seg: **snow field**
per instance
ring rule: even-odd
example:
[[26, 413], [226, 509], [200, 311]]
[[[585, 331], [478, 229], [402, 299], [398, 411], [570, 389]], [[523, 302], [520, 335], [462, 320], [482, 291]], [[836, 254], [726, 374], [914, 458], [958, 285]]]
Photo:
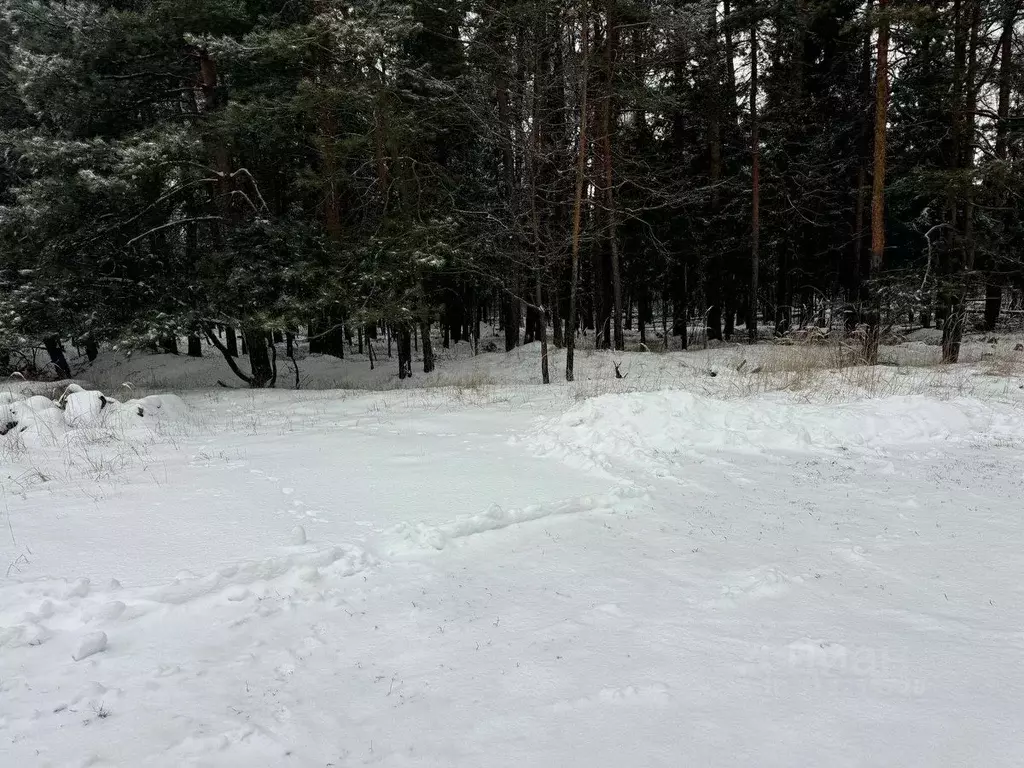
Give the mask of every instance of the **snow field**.
[[[0, 765], [53, 766], [788, 766], [1022, 765], [1024, 616], [1024, 526], [1018, 508], [1024, 485], [1024, 407], [1015, 380], [977, 375], [977, 389], [825, 403], [781, 393], [740, 397], [725, 372], [714, 378], [692, 373], [692, 391], [621, 391], [514, 386], [370, 393], [217, 391], [164, 399], [158, 419], [109, 423], [93, 392], [63, 407], [37, 402], [59, 428], [60, 440], [27, 441], [2, 467], [0, 609]], [[118, 466], [66, 461], [74, 451], [131, 458]], [[656, 360], [664, 372], [682, 363], [670, 354]], [[594, 356], [595, 376], [608, 359]]]

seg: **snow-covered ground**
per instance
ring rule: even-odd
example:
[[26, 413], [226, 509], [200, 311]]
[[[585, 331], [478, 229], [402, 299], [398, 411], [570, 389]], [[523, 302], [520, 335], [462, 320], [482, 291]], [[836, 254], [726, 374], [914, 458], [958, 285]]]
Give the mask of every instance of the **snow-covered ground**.
[[[267, 391], [204, 389], [124, 402], [74, 392], [57, 407], [12, 382], [1, 406], [15, 427], [0, 439], [0, 766], [682, 766], [1018, 766], [1024, 764], [1024, 380], [1005, 340], [997, 359], [977, 341], [971, 364], [943, 370], [913, 367], [914, 341], [889, 351], [901, 365], [831, 372], [797, 366], [798, 352], [735, 347], [687, 354], [581, 354], [579, 383], [536, 386], [536, 351], [446, 359], [441, 371], [396, 391]], [[227, 374], [213, 363], [160, 357], [98, 362], [91, 375], [117, 400], [175, 382], [209, 386]], [[359, 359], [346, 361], [345, 384], [376, 381]], [[328, 381], [327, 363], [310, 358], [303, 367]], [[371, 374], [391, 386], [391, 364]]]

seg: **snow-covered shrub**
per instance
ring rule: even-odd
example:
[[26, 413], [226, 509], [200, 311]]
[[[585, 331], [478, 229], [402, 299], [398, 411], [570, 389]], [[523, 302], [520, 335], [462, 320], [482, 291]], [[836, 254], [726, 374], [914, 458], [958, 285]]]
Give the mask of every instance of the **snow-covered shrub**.
[[168, 420], [178, 420], [185, 415], [187, 408], [183, 401], [175, 395], [154, 395], [122, 402], [97, 391], [86, 390], [72, 383], [55, 400], [42, 395], [26, 396], [10, 392], [0, 393], [0, 439], [32, 445], [58, 444], [72, 432], [100, 428], [125, 433], [135, 430], [151, 429]]

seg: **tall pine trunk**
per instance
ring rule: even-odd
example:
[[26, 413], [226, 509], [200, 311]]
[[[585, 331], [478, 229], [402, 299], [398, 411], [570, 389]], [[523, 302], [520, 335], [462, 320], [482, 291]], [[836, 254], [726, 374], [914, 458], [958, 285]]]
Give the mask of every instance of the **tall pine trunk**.
[[759, 125], [757, 97], [758, 99], [758, 51], [757, 26], [756, 19], [751, 22], [750, 37], [750, 65], [751, 71], [750, 96], [752, 183], [751, 243], [750, 276], [747, 316], [748, 341], [752, 344], [757, 342], [758, 334], [758, 306], [760, 259], [760, 148]]
[[399, 368], [399, 379], [402, 380], [412, 376], [412, 337], [411, 324], [407, 321], [403, 321], [395, 326], [396, 343], [397, 349]]
[[[719, 45], [717, 17], [717, 4], [711, 9], [710, 22], [710, 32], [713, 46], [711, 107], [708, 116], [708, 139], [710, 198], [710, 222], [712, 227], [717, 226], [720, 204], [719, 186], [722, 175], [722, 84], [722, 55]], [[705, 330], [705, 340], [722, 340], [723, 294], [722, 275], [723, 253], [717, 250], [705, 258], [706, 277], [704, 294], [707, 307]]]
[[614, 77], [617, 35], [614, 24], [614, 0], [607, 0], [606, 11], [605, 55], [605, 92], [602, 113], [603, 151], [609, 251], [612, 292], [611, 322], [613, 343], [616, 350], [624, 350], [622, 314], [622, 294], [620, 260], [614, 190], [613, 145], [613, 134], [616, 121], [613, 102]]
[[[1012, 86], [1012, 49], [1015, 21], [1022, 4], [1020, 0], [1007, 0], [999, 46], [1000, 55], [995, 150], [996, 159], [1004, 166], [1008, 160], [1011, 92]], [[999, 274], [999, 257], [1003, 254], [995, 254], [990, 260], [987, 277], [984, 324], [985, 330], [994, 331], [998, 323], [1002, 302], [1003, 279]], [[1002, 233], [1006, 235], [1011, 229], [1015, 215], [1010, 205], [1008, 188], [998, 195], [999, 203], [1005, 212], [1000, 217]]]
[[[545, 155], [549, 148], [546, 114], [541, 120], [541, 109], [546, 100], [549, 86], [548, 69], [549, 56], [542, 41], [542, 47], [535, 59], [534, 92], [532, 101], [533, 153], [527, 164], [529, 170], [531, 222], [534, 254], [534, 314], [535, 322], [534, 337], [541, 342], [541, 375], [543, 384], [550, 384], [550, 376], [548, 355], [547, 318], [543, 303], [545, 266], [544, 252], [546, 245], [542, 238], [540, 218], [542, 205], [547, 218], [552, 214], [539, 193], [539, 179], [542, 175], [541, 168], [548, 169], [551, 161]], [[510, 188], [512, 179], [512, 164], [510, 158], [505, 162]], [[544, 39], [548, 36], [548, 15], [544, 14]], [[544, 183], [550, 183], [549, 174], [543, 173]]]
[[503, 295], [501, 301], [502, 325], [503, 325], [505, 340], [505, 352], [513, 351], [519, 344], [520, 336], [519, 337], [521, 312], [520, 300], [508, 295]]
[[[737, 103], [737, 84], [735, 68], [735, 50], [730, 0], [722, 0], [723, 19], [722, 30], [724, 45], [725, 77], [725, 92], [723, 100], [724, 112], [723, 116], [731, 137], [737, 131], [739, 114]], [[738, 306], [742, 304], [742, 297], [737, 293], [743, 283], [739, 273], [740, 257], [739, 252], [730, 252], [723, 270], [723, 287], [724, 293], [723, 308], [725, 315], [723, 325], [723, 338], [730, 341], [734, 334]]]
[[553, 287], [549, 298], [551, 310], [552, 336], [553, 345], [557, 348], [562, 348], [564, 345], [564, 327], [561, 315], [561, 300], [557, 289]]
[[421, 337], [423, 353], [423, 373], [431, 373], [435, 367], [435, 360], [430, 333], [431, 324], [428, 320], [420, 324]]
[[271, 360], [265, 331], [260, 326], [251, 326], [242, 329], [242, 336], [248, 351], [250, 370], [250, 388], [263, 388], [273, 385], [275, 376]]
[[[871, 237], [870, 280], [877, 280], [883, 264], [885, 244], [885, 194], [888, 99], [888, 70], [889, 22], [886, 13], [889, 0], [878, 0], [879, 26], [877, 38], [874, 118], [873, 163], [873, 178], [871, 216], [872, 232]], [[877, 365], [881, 316], [877, 289], [872, 286], [870, 307], [868, 313], [864, 350], [865, 362], [869, 365]]]
[[[954, 83], [952, 126], [953, 142], [952, 163], [955, 176], [967, 180], [974, 163], [975, 121], [977, 94], [978, 39], [981, 20], [980, 0], [957, 0], [954, 5], [955, 22]], [[973, 182], [969, 180], [952, 185], [949, 203], [954, 260], [948, 277], [947, 296], [944, 306], [948, 311], [943, 327], [942, 348], [942, 362], [952, 364], [958, 362], [966, 318], [966, 302], [974, 266], [975, 247], [973, 230], [974, 218], [974, 199]], [[960, 184], [965, 188], [959, 191]]]
[[550, 378], [548, 354], [547, 320], [543, 302], [543, 294], [541, 282], [541, 277], [542, 271], [538, 264], [535, 286], [535, 302], [538, 309], [538, 317], [537, 338], [540, 342], [541, 348], [541, 361], [542, 383], [546, 384], [550, 384]]
[[570, 382], [574, 381], [574, 354], [577, 317], [577, 300], [579, 277], [579, 265], [583, 196], [585, 183], [587, 146], [587, 107], [589, 40], [589, 21], [587, 17], [587, 1], [581, 0], [581, 48], [579, 126], [578, 152], [572, 224], [570, 293], [569, 302], [569, 312], [566, 321], [566, 380]]
[[[847, 333], [852, 333], [860, 319], [861, 306], [866, 298], [863, 293], [865, 223], [869, 198], [867, 185], [873, 128], [870, 120], [873, 110], [868, 107], [874, 100], [872, 77], [872, 51], [870, 30], [866, 30], [863, 38], [860, 77], [860, 86], [863, 98], [863, 115], [859, 118], [858, 145], [858, 161], [855, 182], [855, 211], [853, 227], [852, 252], [850, 260], [846, 298], [851, 310], [847, 316]], [[868, 12], [873, 8], [873, 0], [868, 1]]]

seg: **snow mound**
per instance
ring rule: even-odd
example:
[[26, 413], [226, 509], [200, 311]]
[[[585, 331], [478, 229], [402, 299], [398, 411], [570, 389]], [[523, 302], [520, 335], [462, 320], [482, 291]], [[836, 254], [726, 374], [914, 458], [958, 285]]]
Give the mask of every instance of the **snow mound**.
[[77, 645], [72, 657], [76, 661], [80, 661], [105, 650], [107, 646], [108, 640], [107, 635], [101, 631], [100, 632], [90, 633], [82, 637]]
[[721, 448], [744, 452], [863, 450], [881, 452], [892, 446], [962, 439], [1024, 439], [1024, 414], [1019, 409], [970, 399], [941, 401], [915, 396], [860, 401], [834, 406], [796, 404], [766, 397], [722, 402], [678, 390], [653, 393], [610, 394], [590, 399], [556, 418], [540, 422], [526, 438], [539, 454], [557, 456], [570, 463], [591, 468], [610, 468], [622, 461], [659, 466], [673, 455], [696, 449]]
[[0, 435], [12, 440], [20, 437], [29, 442], [54, 444], [74, 430], [101, 428], [110, 428], [125, 431], [141, 427], [153, 426], [159, 422], [183, 418], [188, 409], [184, 402], [175, 395], [157, 395], [121, 402], [98, 391], [86, 390], [72, 383], [58, 398], [53, 399], [40, 395], [25, 396], [9, 393], [0, 402]]

